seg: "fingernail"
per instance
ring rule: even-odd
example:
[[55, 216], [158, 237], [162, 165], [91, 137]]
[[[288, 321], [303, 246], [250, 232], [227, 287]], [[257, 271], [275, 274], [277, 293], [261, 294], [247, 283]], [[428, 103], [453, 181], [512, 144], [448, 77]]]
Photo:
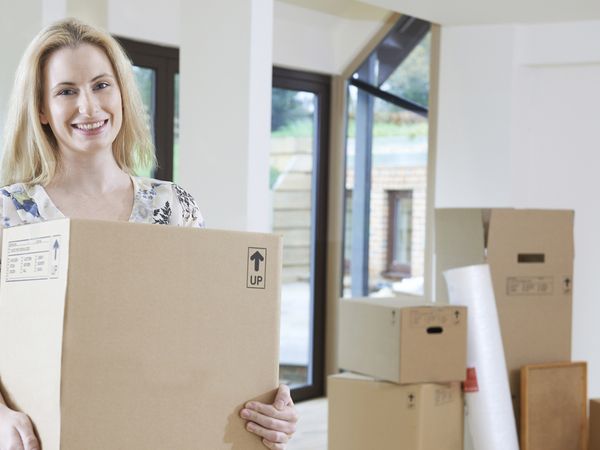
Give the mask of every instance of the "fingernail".
[[242, 410], [241, 414], [243, 418], [249, 418], [250, 416], [250, 411], [249, 411], [245, 409], [243, 410]]
[[275, 408], [279, 410], [283, 409], [284, 405], [283, 401], [277, 401], [275, 404]]
[[250, 402], [246, 404], [246, 408], [254, 409], [256, 408], [256, 404], [252, 402]]

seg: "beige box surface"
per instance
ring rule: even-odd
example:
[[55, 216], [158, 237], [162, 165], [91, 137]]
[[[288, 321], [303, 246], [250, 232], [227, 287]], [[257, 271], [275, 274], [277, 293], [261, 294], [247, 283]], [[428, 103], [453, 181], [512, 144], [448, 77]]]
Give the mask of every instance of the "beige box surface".
[[273, 235], [193, 229], [125, 223], [72, 220], [67, 219], [6, 229], [3, 234], [0, 304], [0, 368], [1, 380], [8, 403], [31, 416], [45, 450], [168, 449], [263, 449], [260, 439], [246, 431], [238, 413], [244, 401], [258, 397], [270, 402], [278, 382], [279, 314], [281, 239]]
[[572, 290], [574, 249], [573, 236], [574, 212], [564, 210], [471, 209], [436, 209], [435, 255], [436, 267], [436, 297], [438, 301], [447, 302], [447, 291], [443, 276], [444, 271], [452, 268], [488, 262], [490, 268], [499, 317], [513, 400], [517, 414], [519, 394], [519, 371], [522, 366], [530, 364], [571, 361]]
[[399, 385], [349, 373], [328, 377], [329, 417], [328, 422], [328, 450], [463, 450], [463, 400], [460, 383]]
[[362, 298], [360, 299], [342, 299], [340, 306], [339, 339], [339, 366], [343, 369], [398, 383], [413, 383], [463, 381], [466, 375], [466, 346], [467, 312], [466, 307], [427, 304], [391, 298]]
[[600, 399], [590, 399], [589, 416], [589, 445], [588, 450], [600, 450]]

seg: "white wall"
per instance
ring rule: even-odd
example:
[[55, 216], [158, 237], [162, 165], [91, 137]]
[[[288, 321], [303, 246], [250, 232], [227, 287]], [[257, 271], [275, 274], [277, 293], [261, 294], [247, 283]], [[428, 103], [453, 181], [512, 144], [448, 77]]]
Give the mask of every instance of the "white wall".
[[0, 0], [0, 10], [4, 12], [0, 14], [0, 54], [1, 58], [0, 71], [0, 149], [2, 148], [3, 138], [3, 132], [10, 94], [12, 90], [16, 68], [26, 47], [42, 26], [43, 7], [42, 0], [31, 0], [20, 2], [14, 2], [10, 0]]
[[[378, 30], [389, 13], [385, 10], [372, 6], [363, 5], [346, 18], [285, 3], [273, 1], [273, 65], [329, 74], [340, 74], [360, 50]], [[111, 33], [121, 36], [166, 45], [181, 46], [180, 16], [181, 12], [181, 0], [165, 2], [148, 2], [144, 0], [108, 0], [108, 27]], [[233, 33], [233, 25], [226, 14], [218, 22], [222, 28], [227, 28]], [[44, 0], [48, 2], [66, 0]]]
[[598, 205], [600, 153], [600, 56], [600, 21], [526, 26], [442, 27], [436, 207], [468, 206], [507, 206], [537, 208], [567, 208], [575, 210], [575, 255], [573, 335], [573, 359], [589, 361], [589, 396], [600, 397], [600, 332], [597, 323], [600, 312], [600, 289], [595, 272], [598, 262], [596, 251], [600, 248], [600, 209]]
[[341, 74], [346, 67], [380, 28], [388, 15], [388, 11], [373, 7], [371, 9], [362, 11], [363, 15], [356, 14], [349, 17], [341, 17], [275, 1], [274, 5], [273, 60], [274, 65], [328, 74]]
[[108, 0], [108, 27], [111, 33], [124, 37], [165, 45], [176, 46], [180, 45], [180, 0], [158, 1], [136, 0]]
[[268, 231], [270, 221], [269, 170], [271, 90], [272, 58], [271, 48], [272, 38], [273, 0], [222, 0], [208, 6], [192, 0], [183, 0], [181, 12], [180, 93], [180, 175], [181, 183], [198, 199], [208, 224], [213, 228], [255, 231]]

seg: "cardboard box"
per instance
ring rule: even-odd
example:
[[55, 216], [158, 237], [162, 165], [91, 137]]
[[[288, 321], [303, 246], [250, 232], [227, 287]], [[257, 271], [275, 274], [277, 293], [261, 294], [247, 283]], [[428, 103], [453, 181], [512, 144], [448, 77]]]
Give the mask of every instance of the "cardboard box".
[[278, 383], [279, 313], [281, 242], [279, 236], [123, 223], [63, 219], [4, 230], [0, 298], [0, 374], [8, 403], [31, 416], [45, 450], [168, 449], [264, 449], [260, 439], [246, 431], [238, 413], [244, 401], [260, 396], [270, 402]]
[[340, 308], [339, 361], [340, 368], [372, 376], [376, 378], [401, 383], [445, 382], [465, 380], [466, 372], [466, 326], [467, 312], [466, 307], [427, 304], [392, 298], [364, 298], [360, 299], [342, 299]]
[[447, 291], [443, 276], [443, 271], [457, 267], [485, 263], [489, 264], [494, 288], [511, 388], [515, 409], [518, 414], [519, 384], [519, 373], [522, 366], [530, 364], [571, 361], [571, 347], [572, 295], [574, 250], [573, 237], [574, 212], [564, 210], [467, 209], [437, 209], [436, 216], [435, 264], [436, 268], [436, 298], [442, 302], [447, 302]]
[[371, 378], [349, 373], [329, 376], [328, 383], [329, 414], [328, 427], [328, 450], [462, 450], [463, 446], [463, 400], [460, 383], [402, 385], [375, 380]]
[[590, 399], [589, 418], [589, 443], [588, 450], [600, 450], [600, 399]]

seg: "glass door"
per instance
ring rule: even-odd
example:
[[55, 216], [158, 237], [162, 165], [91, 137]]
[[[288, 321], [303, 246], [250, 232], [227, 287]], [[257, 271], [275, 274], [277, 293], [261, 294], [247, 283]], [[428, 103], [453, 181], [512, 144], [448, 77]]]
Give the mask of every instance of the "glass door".
[[314, 397], [323, 393], [325, 270], [327, 146], [327, 126], [330, 79], [326, 77], [275, 68], [273, 76], [272, 107], [272, 133], [270, 159], [270, 182], [272, 205], [272, 231], [283, 236], [283, 259], [281, 325], [280, 382], [291, 385], [296, 400]]

